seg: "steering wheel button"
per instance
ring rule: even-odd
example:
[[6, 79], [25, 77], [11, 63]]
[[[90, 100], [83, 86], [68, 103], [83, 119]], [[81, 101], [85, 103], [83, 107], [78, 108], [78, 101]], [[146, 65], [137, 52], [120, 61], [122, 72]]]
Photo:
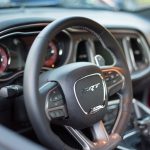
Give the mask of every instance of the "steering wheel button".
[[66, 116], [65, 115], [63, 110], [59, 110], [60, 117]]
[[111, 79], [108, 77], [104, 79], [107, 81], [109, 81]]
[[50, 118], [54, 119], [55, 118], [64, 117], [65, 115], [64, 111], [62, 110], [64, 109], [58, 109], [56, 110], [50, 111], [49, 114]]
[[49, 111], [49, 116], [52, 118], [56, 118], [56, 114], [55, 111], [51, 111], [50, 113]]
[[56, 111], [56, 117], [63, 117], [64, 115], [64, 114], [63, 110], [60, 109]]
[[119, 77], [119, 74], [117, 73], [114, 75], [117, 77]]
[[116, 75], [112, 74], [110, 75], [111, 79], [114, 79], [116, 77], [114, 76]]
[[51, 108], [60, 106], [64, 104], [63, 100], [59, 100], [61, 101], [50, 101], [49, 100], [48, 105], [49, 110]]
[[57, 118], [61, 115], [59, 115], [59, 111], [57, 109], [55, 112], [56, 117], [55, 115], [55, 118]]
[[113, 82], [111, 83], [116, 83], [118, 81], [115, 79], [111, 81]]
[[53, 102], [60, 100], [59, 99], [57, 95], [55, 96], [54, 96], [52, 100], [53, 100]]
[[112, 71], [109, 71], [108, 73], [109, 75], [112, 74]]
[[55, 93], [50, 94], [50, 97], [53, 102], [62, 100], [63, 98], [60, 92], [58, 91], [53, 92]]
[[53, 103], [55, 107], [58, 106], [59, 106], [63, 105], [63, 101], [58, 101]]

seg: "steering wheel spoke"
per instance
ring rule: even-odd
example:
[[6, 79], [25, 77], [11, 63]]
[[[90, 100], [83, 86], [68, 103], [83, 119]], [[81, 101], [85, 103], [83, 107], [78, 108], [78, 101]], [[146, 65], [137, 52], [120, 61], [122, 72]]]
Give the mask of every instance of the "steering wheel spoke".
[[111, 149], [115, 148], [120, 141], [121, 141], [121, 137], [118, 134], [114, 133], [110, 135], [109, 136], [106, 130], [102, 121], [99, 122], [93, 125], [91, 129], [94, 140], [92, 141], [87, 138], [82, 132], [73, 128], [69, 126], [66, 126], [66, 128], [74, 138], [78, 141], [81, 146], [82, 146], [83, 150], [96, 150], [100, 149], [102, 150], [106, 150], [111, 148]]
[[94, 140], [94, 142], [93, 143], [96, 150], [98, 148], [104, 150], [111, 149], [115, 148], [121, 140], [121, 136], [118, 134], [114, 133], [109, 135], [107, 132], [105, 127], [103, 121], [101, 121], [99, 122], [94, 124], [91, 129]]
[[48, 92], [57, 86], [57, 83], [55, 82], [46, 82], [45, 84], [39, 87], [39, 93], [41, 97], [42, 100], [45, 100]]
[[122, 69], [121, 68], [113, 67], [112, 68], [104, 69], [102, 69], [102, 71], [104, 74], [104, 76], [108, 90], [108, 92], [109, 96], [110, 96], [116, 93], [120, 90], [123, 89], [124, 85], [124, 76], [122, 72]]
[[83, 150], [89, 150], [94, 148], [94, 146], [93, 142], [88, 139], [82, 132], [73, 128], [69, 126], [65, 126], [66, 128], [69, 132], [78, 142], [81, 146], [82, 146]]
[[93, 125], [93, 127], [91, 128], [94, 140], [95, 141], [97, 142], [100, 141], [108, 142], [109, 140], [109, 136], [102, 121], [99, 122]]
[[108, 134], [105, 127], [103, 122], [101, 121], [93, 125], [92, 129], [91, 127], [92, 133], [94, 140], [95, 145], [101, 148], [105, 149], [107, 144], [107, 146], [110, 145], [112, 146], [113, 143], [113, 147], [114, 149], [119, 142], [120, 142], [121, 138], [118, 134], [114, 133], [110, 135], [108, 135]]

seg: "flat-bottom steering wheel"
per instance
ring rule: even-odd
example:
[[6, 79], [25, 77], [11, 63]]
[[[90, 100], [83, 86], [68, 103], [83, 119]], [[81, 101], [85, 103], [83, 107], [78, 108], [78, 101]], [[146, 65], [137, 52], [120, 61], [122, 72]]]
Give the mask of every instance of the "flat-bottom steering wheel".
[[[33, 43], [28, 55], [25, 67], [24, 78], [24, 93], [25, 103], [29, 118], [38, 137], [43, 144], [49, 148], [57, 150], [64, 149], [74, 149], [62, 141], [52, 130], [50, 124], [52, 122], [64, 126], [81, 145], [84, 150], [114, 149], [120, 141], [127, 125], [130, 114], [132, 97], [132, 87], [129, 70], [122, 50], [110, 32], [99, 24], [89, 19], [81, 17], [69, 17], [63, 19], [57, 20], [51, 23], [42, 30]], [[101, 68], [92, 63], [85, 62], [71, 63], [41, 74], [40, 73], [47, 48], [49, 42], [61, 31], [72, 27], [79, 27], [93, 34], [98, 38], [105, 48], [109, 48], [114, 56], [116, 61], [114, 65]], [[107, 103], [109, 96], [114, 94], [117, 93], [120, 97], [120, 107], [118, 115], [110, 135], [107, 132], [102, 121], [101, 121], [107, 112]], [[84, 135], [81, 130], [91, 126], [94, 140], [91, 140]], [[40, 79], [40, 85], [39, 82], [39, 77]]]

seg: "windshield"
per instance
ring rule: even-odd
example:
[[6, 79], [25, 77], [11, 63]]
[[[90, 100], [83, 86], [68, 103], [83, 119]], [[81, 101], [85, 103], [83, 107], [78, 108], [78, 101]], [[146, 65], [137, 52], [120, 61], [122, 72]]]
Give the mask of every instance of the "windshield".
[[0, 6], [1, 8], [10, 7], [25, 7], [48, 6], [55, 6], [71, 8], [83, 8], [96, 9], [94, 8], [101, 9], [109, 9], [118, 11], [121, 10], [132, 11], [139, 10], [143, 9], [148, 8], [150, 7], [150, 0], [0, 0]]

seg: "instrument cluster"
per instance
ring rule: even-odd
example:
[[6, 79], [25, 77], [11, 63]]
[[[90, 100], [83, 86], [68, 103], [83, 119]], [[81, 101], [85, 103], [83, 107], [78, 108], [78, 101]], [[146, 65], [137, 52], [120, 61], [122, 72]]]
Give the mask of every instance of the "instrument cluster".
[[[24, 70], [26, 59], [31, 46], [37, 35], [38, 34], [29, 34], [25, 35], [21, 34], [16, 34], [4, 38], [0, 40], [0, 77], [1, 79], [9, 77], [15, 73], [19, 72]], [[43, 68], [47, 69], [54, 68], [58, 67], [65, 63], [65, 61], [67, 57], [67, 52], [69, 47], [68, 42], [69, 38], [64, 32], [60, 32], [52, 41], [50, 41], [47, 47], [47, 51], [45, 55], [45, 59], [43, 63]]]

